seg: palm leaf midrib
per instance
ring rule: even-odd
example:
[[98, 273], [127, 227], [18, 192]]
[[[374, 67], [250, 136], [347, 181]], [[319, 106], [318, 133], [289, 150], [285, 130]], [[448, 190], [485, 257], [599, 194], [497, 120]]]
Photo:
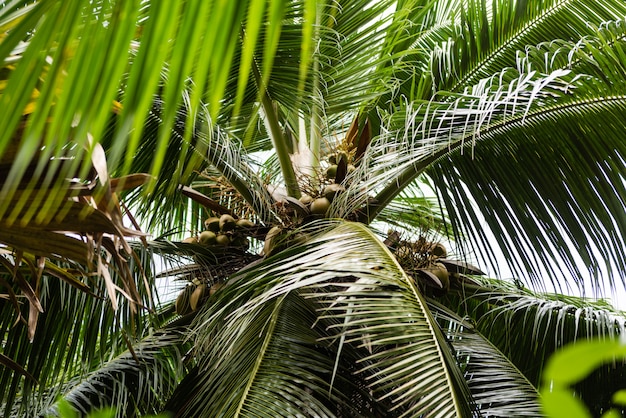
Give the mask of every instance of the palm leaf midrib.
[[467, 86], [472, 84], [484, 73], [485, 69], [489, 69], [491, 63], [496, 62], [499, 57], [503, 57], [508, 53], [519, 49], [519, 46], [524, 46], [523, 40], [534, 28], [541, 28], [547, 19], [561, 11], [568, 11], [570, 5], [578, 2], [580, 0], [565, 0], [567, 1], [557, 2], [551, 7], [543, 11], [532, 20], [528, 22], [520, 28], [518, 32], [513, 34], [513, 36], [503, 40], [501, 44], [491, 51], [467, 70], [467, 73], [461, 77], [450, 87], [450, 91], [455, 92], [461, 92]]

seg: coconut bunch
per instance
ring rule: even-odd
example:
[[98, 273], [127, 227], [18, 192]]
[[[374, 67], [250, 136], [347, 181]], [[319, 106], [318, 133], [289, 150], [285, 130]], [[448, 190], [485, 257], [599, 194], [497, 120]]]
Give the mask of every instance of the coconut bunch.
[[330, 206], [335, 197], [346, 191], [345, 182], [346, 177], [356, 169], [353, 163], [353, 158], [352, 153], [348, 151], [338, 150], [337, 152], [329, 154], [327, 160], [328, 165], [321, 176], [320, 187], [305, 191], [299, 201], [304, 205], [308, 212], [316, 217], [325, 217]]
[[455, 286], [462, 281], [478, 284], [466, 275], [485, 275], [480, 269], [467, 263], [447, 258], [448, 252], [443, 243], [430, 241], [421, 235], [416, 241], [402, 240], [396, 231], [390, 231], [385, 242], [394, 252], [397, 259], [405, 271], [411, 275], [425, 292], [434, 296], [443, 296], [448, 292], [451, 286]]
[[266, 257], [281, 251], [291, 246], [295, 245], [302, 244], [308, 240], [310, 236], [306, 233], [301, 231], [294, 231], [279, 226], [275, 226], [270, 229], [266, 235], [263, 250], [263, 255]]
[[177, 314], [182, 315], [186, 315], [198, 310], [201, 305], [211, 296], [217, 292], [224, 284], [220, 282], [215, 283], [209, 287], [207, 283], [198, 278], [194, 278], [179, 294], [175, 302], [175, 309]]
[[234, 247], [244, 251], [248, 249], [250, 244], [248, 237], [256, 226], [252, 221], [245, 219], [236, 219], [232, 216], [228, 214], [224, 214], [219, 217], [210, 217], [204, 221], [205, 230], [201, 231], [198, 235], [186, 238], [183, 242], [188, 243], [200, 244], [206, 246]]

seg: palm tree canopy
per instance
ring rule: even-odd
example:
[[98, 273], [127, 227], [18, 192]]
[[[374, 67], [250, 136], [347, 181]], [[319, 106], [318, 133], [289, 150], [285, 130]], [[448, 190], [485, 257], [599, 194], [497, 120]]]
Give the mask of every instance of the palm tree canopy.
[[[626, 143], [623, 139], [626, 83], [626, 4], [620, 0], [377, 1], [349, 0], [186, 1], [172, 2], [130, 0], [14, 1], [0, 5], [0, 284], [8, 290], [3, 300], [0, 394], [6, 415], [43, 414], [60, 394], [81, 410], [117, 402], [120, 416], [168, 410], [181, 414], [344, 416], [538, 416], [537, 391], [543, 361], [553, 350], [580, 337], [622, 334], [624, 319], [606, 306], [549, 296], [479, 277], [481, 270], [465, 262], [477, 257], [492, 270], [504, 262], [525, 284], [597, 291], [626, 281]], [[177, 304], [152, 298], [159, 278], [152, 251], [176, 268], [160, 274], [189, 282]], [[602, 387], [591, 381], [582, 390], [594, 403]]]

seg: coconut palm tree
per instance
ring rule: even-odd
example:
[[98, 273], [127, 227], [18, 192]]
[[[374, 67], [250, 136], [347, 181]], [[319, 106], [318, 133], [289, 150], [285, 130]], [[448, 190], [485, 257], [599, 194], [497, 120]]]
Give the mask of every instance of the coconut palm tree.
[[[0, 392], [5, 416], [53, 415], [60, 396], [82, 412], [113, 404], [121, 417], [168, 411], [179, 416], [541, 416], [537, 389], [546, 357], [574, 339], [622, 335], [625, 318], [607, 303], [543, 293], [546, 287], [594, 293], [621, 285], [625, 278], [624, 123], [626, 5], [617, 0], [379, 1], [152, 1], [10, 1], [0, 6], [0, 183], [0, 283], [3, 287]], [[577, 386], [577, 392], [598, 415], [607, 409], [624, 368], [607, 366]], [[480, 267], [496, 273], [505, 262], [515, 281], [488, 279]], [[182, 284], [176, 292], [163, 294], [162, 278]]]

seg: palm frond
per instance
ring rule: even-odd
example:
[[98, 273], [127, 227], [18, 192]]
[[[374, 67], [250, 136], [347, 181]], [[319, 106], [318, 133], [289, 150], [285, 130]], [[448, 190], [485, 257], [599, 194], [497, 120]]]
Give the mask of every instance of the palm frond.
[[[183, 342], [184, 336], [178, 331], [170, 329], [153, 334], [132, 346], [132, 351], [128, 350], [101, 365], [94, 371], [64, 385], [60, 395], [82, 414], [107, 406], [115, 406], [117, 417], [142, 416], [148, 413], [159, 413], [165, 401], [171, 394], [183, 375], [182, 364], [184, 346]], [[57, 408], [53, 405], [46, 413], [50, 413]]]
[[520, 371], [499, 349], [483, 336], [469, 323], [450, 311], [444, 306], [431, 301], [429, 305], [448, 338], [468, 382], [468, 386], [482, 416], [518, 416], [539, 417], [543, 415], [540, 409], [539, 394], [535, 387]]
[[[281, 338], [289, 338], [278, 333], [282, 308], [294, 294], [308, 297], [323, 313], [318, 320], [335, 324], [312, 340], [327, 357], [313, 382], [332, 382], [334, 360], [340, 367], [357, 368], [357, 375], [366, 380], [377, 401], [389, 402], [390, 414], [405, 416], [429, 412], [449, 416], [468, 412], [467, 392], [463, 392], [464, 381], [441, 332], [431, 316], [417, 288], [403, 272], [381, 242], [362, 225], [346, 223], [314, 238], [302, 247], [289, 249], [243, 271], [233, 278], [218, 301], [199, 316], [195, 326], [197, 354], [200, 364], [201, 387], [187, 405], [190, 411], [210, 405], [218, 410], [235, 412], [244, 408], [256, 408], [252, 396], [259, 391], [290, 410], [296, 406], [290, 400], [299, 399], [299, 385], [263, 383], [265, 373], [277, 373], [266, 382], [289, 382], [294, 376], [283, 374], [283, 361], [296, 354], [271, 355]], [[342, 352], [355, 349], [366, 350], [356, 364], [344, 363]], [[336, 395], [337, 388], [323, 385], [317, 388]], [[317, 319], [313, 316], [308, 319], [307, 327]], [[232, 389], [224, 390], [225, 385], [233, 385]], [[252, 409], [258, 413], [263, 413], [263, 409]]]
[[[0, 395], [3, 416], [36, 416], [43, 413], [67, 390], [69, 381], [77, 384], [89, 374], [125, 351], [132, 351], [135, 346], [139, 352], [143, 341], [154, 341], [154, 330], [161, 330], [173, 317], [173, 310], [163, 311], [156, 290], [154, 255], [137, 242], [133, 245], [134, 255], [127, 262], [130, 270], [138, 277], [143, 277], [146, 285], [137, 287], [138, 299], [120, 298], [116, 310], [110, 301], [105, 283], [89, 273], [85, 266], [75, 263], [52, 261], [41, 264], [25, 255], [18, 271], [27, 283], [32, 283], [42, 308], [36, 319], [36, 332], [31, 336], [23, 318], [27, 318], [27, 308], [24, 297], [16, 297], [17, 306], [9, 299], [0, 299], [1, 318], [0, 331], [3, 341], [2, 354], [23, 367], [37, 381], [27, 380], [17, 372], [5, 367], [0, 368]], [[17, 284], [10, 282], [15, 272], [2, 269], [0, 273], [0, 282], [17, 295]], [[165, 344], [171, 346], [171, 333], [164, 336], [164, 343], [155, 340], [145, 353], [150, 353]], [[113, 284], [121, 288], [121, 269], [113, 268], [109, 271]], [[166, 360], [164, 356], [160, 364], [164, 367], [169, 362], [170, 371], [177, 370], [177, 361]], [[135, 391], [129, 400], [145, 406], [141, 398], [135, 397], [140, 391]], [[27, 267], [26, 263], [33, 263], [35, 268]], [[38, 277], [37, 267], [43, 267]], [[152, 410], [149, 404], [144, 411]], [[168, 377], [172, 373], [163, 370]], [[148, 396], [148, 392], [140, 392]]]
[[[315, 307], [295, 293], [262, 305], [258, 305], [252, 314], [255, 320], [251, 321], [249, 317], [230, 320], [219, 315], [222, 320], [227, 319], [227, 327], [237, 325], [239, 330], [236, 337], [230, 332], [214, 331], [214, 343], [209, 350], [198, 353], [199, 371], [182, 382], [167, 408], [185, 416], [204, 416], [208, 414], [274, 416], [278, 415], [319, 416], [328, 417], [333, 415], [333, 405], [350, 405], [346, 395], [330, 389], [329, 384], [333, 358], [321, 349], [317, 341], [319, 329], [312, 329], [316, 316]], [[343, 379], [338, 379], [338, 385], [352, 390], [348, 372], [342, 371]]]
[[[103, 361], [110, 355], [126, 349], [123, 334], [132, 339], [133, 333], [142, 334], [146, 325], [144, 315], [131, 312], [130, 301], [121, 298], [117, 310], [113, 309], [110, 302], [104, 297], [106, 290], [101, 282], [98, 286], [89, 286], [97, 295], [79, 292], [68, 284], [48, 275], [44, 271], [43, 279], [37, 290], [43, 310], [37, 317], [37, 329], [30, 343], [27, 326], [16, 322], [17, 314], [11, 303], [2, 300], [3, 319], [1, 326], [4, 343], [1, 352], [22, 366], [37, 379], [37, 384], [27, 380], [11, 370], [3, 368], [0, 375], [3, 416], [15, 416], [34, 415], [45, 410], [59, 396], [63, 380], [80, 374]], [[142, 292], [145, 306], [150, 306], [149, 297]], [[25, 318], [24, 307], [20, 306], [21, 315]], [[125, 323], [126, 327], [120, 327], [120, 321]]]
[[[574, 341], [597, 338], [613, 339], [623, 335], [626, 321], [623, 313], [618, 311], [606, 302], [578, 297], [540, 293], [535, 293], [510, 283], [492, 280], [484, 283], [479, 287], [467, 285], [455, 296], [448, 294], [449, 300], [445, 305], [453, 308], [458, 314], [472, 319], [478, 331], [501, 351], [535, 386], [540, 384], [543, 364], [552, 353], [565, 345]], [[607, 407], [610, 401], [601, 392], [612, 387], [624, 374], [623, 367], [611, 367], [607, 366], [598, 371], [592, 376], [577, 386], [576, 391], [585, 399], [595, 400]], [[516, 332], [508, 332], [514, 328]]]
[[[374, 138], [356, 170], [348, 176], [345, 182], [357, 186], [334, 202], [330, 212], [335, 216], [344, 217], [358, 209], [369, 206], [370, 211], [362, 220], [369, 222], [405, 187], [435, 161], [454, 150], [474, 145], [482, 136], [482, 132], [491, 129], [503, 121], [523, 120], [527, 112], [535, 106], [539, 107], [546, 101], [553, 103], [564, 92], [568, 94], [569, 79], [565, 78], [567, 71], [556, 70], [548, 75], [518, 73], [510, 82], [501, 82], [502, 75], [498, 75], [478, 85], [470, 94], [458, 96], [453, 103], [433, 101], [411, 104], [407, 103], [388, 116], [381, 135]], [[374, 201], [368, 205], [368, 199], [374, 197]]]
[[[529, 274], [537, 284], [543, 271], [551, 277], [558, 277], [561, 270], [568, 270], [576, 284], [581, 285], [585, 274], [576, 257], [580, 258], [592, 279], [596, 290], [601, 288], [603, 277], [612, 288], [624, 268], [623, 216], [625, 204], [623, 165], [625, 150], [621, 138], [621, 123], [624, 104], [619, 98], [623, 89], [623, 63], [619, 52], [623, 46], [624, 24], [620, 21], [599, 28], [598, 38], [577, 43], [544, 45], [538, 51], [530, 50], [527, 68], [536, 67], [539, 56], [554, 58], [547, 61], [588, 75], [571, 96], [562, 97], [552, 105], [545, 103], [527, 115], [523, 122], [511, 120], [481, 137], [479, 149], [471, 160], [456, 152], [438, 162], [429, 172], [434, 176], [450, 213], [454, 228], [470, 238], [480, 236], [482, 232], [473, 227], [459, 228], [460, 224], [470, 225], [472, 219], [485, 219], [515, 273], [519, 275]], [[466, 186], [473, 199], [468, 199], [458, 192]], [[513, 167], [525, 176], [509, 176]], [[484, 249], [484, 242], [474, 239], [478, 248]], [[521, 256], [530, 249], [536, 256]]]
[[[171, 132], [168, 146], [171, 150], [163, 164], [153, 192], [148, 196], [139, 191], [127, 197], [128, 203], [138, 210], [138, 215], [148, 222], [177, 227], [181, 231], [194, 226], [186, 222], [192, 202], [180, 193], [180, 185], [198, 186], [198, 191], [203, 192], [207, 190], [201, 186], [206, 182], [206, 173], [214, 172], [221, 176], [235, 189], [254, 212], [255, 216], [262, 222], [271, 222], [276, 218], [272, 208], [274, 200], [270, 195], [262, 178], [258, 174], [251, 156], [247, 155], [239, 139], [233, 137], [218, 125], [211, 125], [207, 109], [203, 109], [195, 115], [193, 122], [195, 126], [191, 142], [185, 142], [185, 126], [191, 110], [187, 108], [180, 108], [178, 115], [177, 124]], [[147, 120], [141, 145], [130, 168], [137, 171], [146, 170], [152, 162], [157, 145], [158, 135], [163, 123], [161, 111], [162, 103], [161, 99], [155, 99], [154, 108]], [[203, 220], [206, 216], [205, 210], [195, 205], [196, 219]], [[189, 150], [184, 159], [179, 159], [176, 151], [185, 147]]]
[[[167, 101], [161, 115], [162, 128], [158, 133], [150, 173], [158, 173], [169, 148], [167, 142], [185, 91], [190, 88], [189, 107], [193, 118], [200, 109], [200, 101], [208, 91], [210, 112], [216, 114], [225, 89], [225, 80], [230, 70], [234, 47], [238, 43], [237, 36], [226, 36], [222, 26], [227, 22], [238, 28], [243, 14], [249, 6], [248, 2], [238, 2], [225, 10], [202, 1], [184, 7], [180, 4], [144, 4], [138, 1], [106, 2], [79, 1], [68, 4], [42, 2], [32, 7], [26, 2], [12, 2], [10, 7], [3, 8], [3, 36], [0, 59], [3, 63], [3, 108], [10, 110], [0, 115], [0, 121], [5, 128], [0, 136], [0, 151], [4, 151], [11, 143], [19, 153], [11, 169], [10, 180], [3, 184], [2, 195], [10, 199], [16, 193], [15, 186], [23, 176], [27, 165], [33, 161], [41, 172], [51, 157], [59, 157], [63, 146], [70, 140], [76, 143], [74, 164], [59, 173], [59, 178], [74, 178], [73, 172], [87, 173], [92, 150], [88, 140], [89, 135], [97, 141], [102, 137], [112, 113], [120, 114], [114, 130], [115, 145], [110, 148], [108, 156], [111, 167], [118, 167], [121, 175], [127, 174], [136, 151], [139, 147], [144, 124], [150, 113], [155, 93], [160, 92], [162, 74], [167, 74], [168, 83], [163, 93]], [[268, 23], [280, 26], [282, 22], [273, 15], [268, 18]], [[56, 184], [50, 199], [63, 189], [63, 185]], [[14, 136], [23, 123], [23, 135]], [[175, 153], [184, 157], [184, 146]], [[196, 84], [187, 85], [190, 77], [195, 78]], [[115, 60], [107, 60], [106, 56], [116, 56]], [[30, 107], [32, 92], [36, 98]], [[194, 124], [188, 124], [188, 129], [195, 129]], [[192, 46], [186, 39], [194, 39]], [[120, 87], [124, 93], [119, 97]]]
[[[446, 207], [457, 209], [450, 212], [454, 230], [460, 235], [469, 236], [485, 253], [486, 234], [475, 227], [481, 219], [473, 202], [480, 208], [515, 271], [537, 279], [543, 266], [552, 271], [555, 260], [562, 259], [575, 278], [582, 275], [570, 250], [571, 243], [579, 243], [578, 251], [591, 272], [598, 276], [603, 269], [609, 271], [609, 283], [613, 283], [612, 272], [623, 271], [623, 244], [620, 217], [624, 207], [623, 175], [617, 167], [624, 158], [618, 134], [623, 103], [619, 98], [623, 82], [621, 57], [619, 53], [621, 25], [613, 25], [599, 34], [603, 37], [613, 36], [607, 41], [598, 38], [581, 44], [570, 44], [570, 59], [563, 65], [564, 48], [560, 43], [554, 46], [556, 60], [545, 75], [538, 73], [521, 58], [519, 70], [510, 69], [482, 82], [450, 103], [433, 101], [406, 106], [406, 118], [397, 110], [391, 117], [386, 131], [373, 141], [357, 170], [346, 179], [346, 184], [359, 185], [334, 201], [330, 211], [340, 217], [357, 210], [362, 210], [362, 219], [371, 220], [404, 187], [425, 169], [435, 177]], [[593, 253], [602, 247], [608, 267], [600, 266]], [[511, 166], [524, 171], [524, 176], [509, 176]], [[537, 155], [557, 160], [556, 164], [538, 159]], [[465, 186], [475, 200], [466, 199]], [[596, 115], [600, 112], [604, 115], [602, 125]], [[463, 176], [472, 180], [461, 184]], [[545, 183], [546, 178], [561, 180]], [[549, 259], [554, 249], [558, 255]], [[584, 111], [589, 117], [579, 117]]]
[[454, 92], [461, 92], [468, 86], [505, 68], [514, 66], [519, 52], [528, 46], [554, 40], [574, 41], [589, 36], [595, 36], [594, 25], [599, 25], [604, 22], [622, 18], [626, 13], [626, 7], [620, 1], [604, 0], [591, 3], [577, 0], [554, 0], [542, 2], [521, 2], [510, 0], [487, 4], [478, 0], [471, 0], [463, 3], [460, 19], [449, 39], [439, 47], [435, 47], [431, 67], [436, 90], [446, 90]]
[[433, 192], [432, 196], [429, 195], [431, 191], [426, 178], [418, 178], [399, 193], [399, 195], [383, 209], [377, 217], [375, 222], [381, 222], [387, 226], [394, 226], [410, 232], [421, 231], [427, 231], [434, 234], [436, 233], [447, 238], [452, 238], [450, 232], [447, 227], [449, 221]]

